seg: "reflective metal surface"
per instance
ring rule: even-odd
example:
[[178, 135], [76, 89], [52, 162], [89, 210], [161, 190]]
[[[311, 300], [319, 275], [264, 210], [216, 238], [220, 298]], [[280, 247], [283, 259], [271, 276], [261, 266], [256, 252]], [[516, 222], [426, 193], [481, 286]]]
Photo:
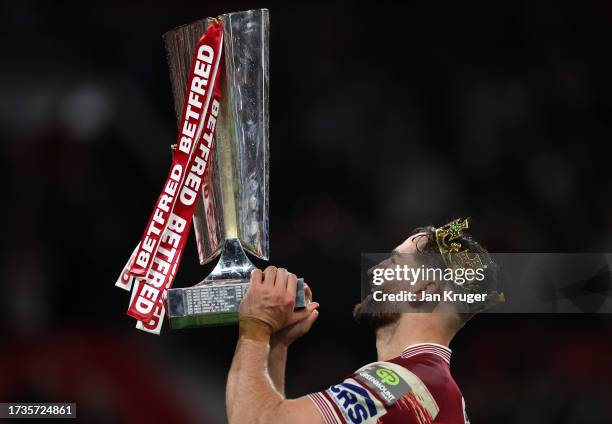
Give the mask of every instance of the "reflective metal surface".
[[[222, 101], [220, 116], [217, 123], [216, 144], [210, 170], [204, 182], [194, 217], [194, 224], [200, 263], [205, 264], [217, 256], [224, 244], [225, 239], [237, 238], [248, 252], [262, 259], [269, 259], [268, 200], [269, 154], [269, 115], [268, 104], [269, 82], [269, 15], [266, 9], [225, 14], [219, 17], [224, 26], [224, 70], [221, 81]], [[172, 83], [177, 119], [180, 119], [194, 47], [204, 31], [214, 19], [207, 18], [165, 33], [164, 38]]]
[[[249, 286], [249, 280], [241, 279], [234, 280], [223, 280], [223, 282], [209, 282], [193, 287], [169, 290], [167, 302], [168, 316], [172, 329], [179, 329], [191, 327], [224, 325], [235, 324], [238, 320], [237, 312], [241, 301]], [[303, 308], [306, 304], [303, 279], [297, 279], [296, 308]]]
[[208, 275], [204, 281], [198, 284], [198, 286], [205, 284], [210, 281], [214, 281], [240, 279], [250, 280], [250, 273], [255, 268], [246, 255], [238, 239], [233, 238], [225, 240], [225, 244], [218, 262], [212, 272]]
[[[268, 260], [269, 254], [268, 201], [269, 159], [269, 111], [268, 107], [269, 73], [269, 15], [266, 9], [225, 14], [219, 17], [224, 29], [224, 65], [221, 81], [221, 110], [217, 121], [216, 142], [209, 173], [204, 181], [200, 198], [193, 218], [200, 263], [205, 264], [222, 252], [218, 263], [210, 275], [196, 286], [168, 290], [167, 309], [172, 328], [237, 323], [237, 309], [248, 286], [253, 266], [243, 249], [260, 258]], [[195, 46], [204, 31], [215, 19], [208, 18], [170, 31], [164, 36], [177, 115], [179, 120], [186, 91], [186, 85]], [[305, 307], [303, 282], [300, 278], [296, 298], [296, 307]]]
[[225, 14], [220, 17], [224, 28], [224, 60], [225, 69], [222, 90], [222, 104], [217, 131], [216, 170], [221, 179], [222, 207], [224, 220], [225, 238], [237, 237], [247, 251], [262, 259], [269, 259], [268, 205], [269, 151], [269, 111], [268, 107], [269, 81], [269, 10], [261, 9], [249, 11]]

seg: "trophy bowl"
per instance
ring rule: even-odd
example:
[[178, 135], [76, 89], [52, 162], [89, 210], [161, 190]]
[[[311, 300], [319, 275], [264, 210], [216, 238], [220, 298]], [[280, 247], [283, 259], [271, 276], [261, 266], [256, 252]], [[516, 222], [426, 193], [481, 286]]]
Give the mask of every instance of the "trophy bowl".
[[[251, 272], [254, 268], [245, 251], [261, 259], [269, 260], [269, 97], [269, 13], [266, 8], [220, 15], [217, 19], [223, 24], [223, 51], [221, 85], [222, 96], [211, 168], [203, 182], [193, 221], [200, 264], [207, 264], [220, 255], [219, 260], [212, 272], [201, 282], [192, 287], [168, 289], [166, 302], [169, 321], [173, 329], [191, 327], [232, 324], [238, 322], [237, 311], [241, 300], [248, 288]], [[185, 97], [189, 68], [197, 42], [215, 18], [207, 18], [174, 29], [164, 34], [164, 39], [176, 112], [179, 121]], [[296, 308], [305, 307], [303, 280], [298, 278]]]

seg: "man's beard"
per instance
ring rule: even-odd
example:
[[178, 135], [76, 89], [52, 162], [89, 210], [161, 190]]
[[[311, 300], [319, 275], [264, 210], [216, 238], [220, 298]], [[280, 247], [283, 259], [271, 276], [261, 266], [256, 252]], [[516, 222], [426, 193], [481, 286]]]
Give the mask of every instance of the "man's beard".
[[398, 321], [401, 315], [400, 311], [393, 311], [386, 305], [382, 304], [373, 300], [372, 294], [370, 294], [361, 302], [355, 305], [353, 312], [353, 316], [356, 322], [371, 327], [375, 330], [387, 325], [392, 324]]
[[[400, 318], [402, 313], [407, 311], [407, 303], [403, 302], [383, 301], [375, 301], [372, 292], [353, 308], [353, 317], [357, 323], [372, 327], [375, 330], [387, 325], [397, 322]], [[394, 293], [399, 294], [402, 290], [406, 290], [410, 287], [402, 282], [386, 282], [384, 289], [384, 293], [390, 294]], [[369, 287], [374, 287], [371, 282]]]

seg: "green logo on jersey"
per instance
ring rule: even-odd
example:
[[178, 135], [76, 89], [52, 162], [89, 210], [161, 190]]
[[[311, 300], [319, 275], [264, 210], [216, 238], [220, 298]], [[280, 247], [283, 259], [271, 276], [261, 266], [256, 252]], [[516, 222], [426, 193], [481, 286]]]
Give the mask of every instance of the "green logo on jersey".
[[386, 384], [391, 386], [395, 386], [399, 384], [400, 380], [399, 376], [394, 372], [386, 368], [379, 368], [376, 370], [376, 374], [380, 379], [383, 384]]

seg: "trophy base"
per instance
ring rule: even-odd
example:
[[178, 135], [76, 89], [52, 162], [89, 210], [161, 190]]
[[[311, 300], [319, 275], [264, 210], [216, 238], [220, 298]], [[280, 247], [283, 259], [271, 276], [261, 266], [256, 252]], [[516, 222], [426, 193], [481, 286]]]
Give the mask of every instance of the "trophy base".
[[[249, 280], [239, 279], [211, 282], [207, 281], [192, 287], [168, 290], [167, 305], [168, 318], [172, 329], [180, 329], [194, 327], [199, 327], [232, 325], [238, 323], [238, 307], [250, 284]], [[303, 279], [299, 278], [297, 282], [296, 301], [295, 308], [302, 308], [306, 305]]]

